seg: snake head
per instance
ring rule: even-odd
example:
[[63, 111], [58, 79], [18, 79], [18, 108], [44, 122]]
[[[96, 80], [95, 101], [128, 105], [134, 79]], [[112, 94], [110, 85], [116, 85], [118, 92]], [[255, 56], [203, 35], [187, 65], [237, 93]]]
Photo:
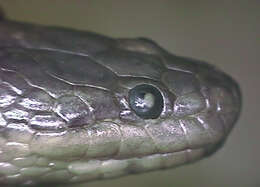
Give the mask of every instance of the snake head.
[[241, 95], [237, 83], [227, 75], [213, 66], [202, 62], [170, 54], [151, 40], [143, 39], [115, 39], [88, 32], [77, 31], [61, 28], [48, 27], [5, 21], [1, 21], [0, 26], [0, 161], [0, 184], [37, 184], [49, 182], [62, 183], [73, 183], [108, 178], [166, 168], [170, 168], [200, 159], [216, 150], [226, 139], [239, 116], [241, 105]]

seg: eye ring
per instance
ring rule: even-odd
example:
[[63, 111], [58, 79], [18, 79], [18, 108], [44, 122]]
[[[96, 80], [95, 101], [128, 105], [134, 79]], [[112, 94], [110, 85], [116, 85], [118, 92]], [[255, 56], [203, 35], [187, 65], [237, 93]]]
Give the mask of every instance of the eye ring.
[[163, 97], [160, 91], [155, 87], [151, 85], [147, 84], [142, 84], [136, 86], [129, 91], [129, 93], [128, 98], [130, 107], [135, 113], [135, 114], [141, 118], [146, 119], [155, 119], [159, 117], [163, 109], [164, 104], [163, 99]]

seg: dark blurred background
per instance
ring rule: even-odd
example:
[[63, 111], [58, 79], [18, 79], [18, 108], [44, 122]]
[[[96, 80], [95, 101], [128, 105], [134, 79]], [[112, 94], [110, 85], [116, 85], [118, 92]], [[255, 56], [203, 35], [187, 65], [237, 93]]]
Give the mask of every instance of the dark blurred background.
[[166, 187], [170, 186], [183, 187], [260, 187], [260, 137], [259, 110], [260, 72], [259, 58], [260, 54], [260, 0], [254, 0], [162, 0], [75, 0], [71, 1], [59, 0], [0, 0], [0, 5], [5, 11], [7, 17], [15, 20], [52, 25], [64, 26], [84, 30], [89, 30], [115, 37], [135, 37], [142, 36], [151, 38], [170, 51], [176, 54], [200, 59], [211, 62], [230, 74], [240, 83], [243, 94], [243, 106], [242, 115], [223, 148], [214, 155], [197, 163], [175, 169], [125, 177], [117, 179], [94, 182], [75, 186], [100, 187]]

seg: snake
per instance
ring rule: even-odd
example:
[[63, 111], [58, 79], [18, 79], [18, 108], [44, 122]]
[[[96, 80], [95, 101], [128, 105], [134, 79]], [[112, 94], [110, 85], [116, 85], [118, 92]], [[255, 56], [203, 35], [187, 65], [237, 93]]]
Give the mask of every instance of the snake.
[[1, 19], [0, 24], [0, 185], [23, 185], [27, 186], [43, 184], [71, 184], [111, 178], [163, 169], [172, 168], [194, 162], [211, 155], [222, 146], [239, 118], [241, 107], [241, 93], [238, 83], [229, 75], [215, 66], [202, 61], [172, 54], [151, 39], [145, 38], [114, 38], [91, 32], [62, 27], [46, 26]]

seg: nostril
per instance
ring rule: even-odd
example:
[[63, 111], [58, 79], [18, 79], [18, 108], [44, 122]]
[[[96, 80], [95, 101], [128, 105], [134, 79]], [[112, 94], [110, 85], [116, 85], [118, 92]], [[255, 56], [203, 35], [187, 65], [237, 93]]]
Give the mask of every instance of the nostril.
[[211, 101], [215, 106], [217, 112], [220, 113], [229, 113], [237, 110], [235, 106], [236, 100], [234, 96], [233, 97], [233, 93], [224, 88], [216, 87], [217, 88], [212, 88], [210, 91], [210, 97]]
[[241, 96], [239, 87], [237, 86], [235, 82], [229, 84], [230, 86], [229, 88], [225, 87], [214, 87], [210, 88], [209, 95], [210, 109], [211, 110], [216, 111], [217, 114], [221, 120], [223, 125], [224, 125], [225, 131], [227, 134], [231, 130], [238, 118], [240, 114], [241, 104]]

